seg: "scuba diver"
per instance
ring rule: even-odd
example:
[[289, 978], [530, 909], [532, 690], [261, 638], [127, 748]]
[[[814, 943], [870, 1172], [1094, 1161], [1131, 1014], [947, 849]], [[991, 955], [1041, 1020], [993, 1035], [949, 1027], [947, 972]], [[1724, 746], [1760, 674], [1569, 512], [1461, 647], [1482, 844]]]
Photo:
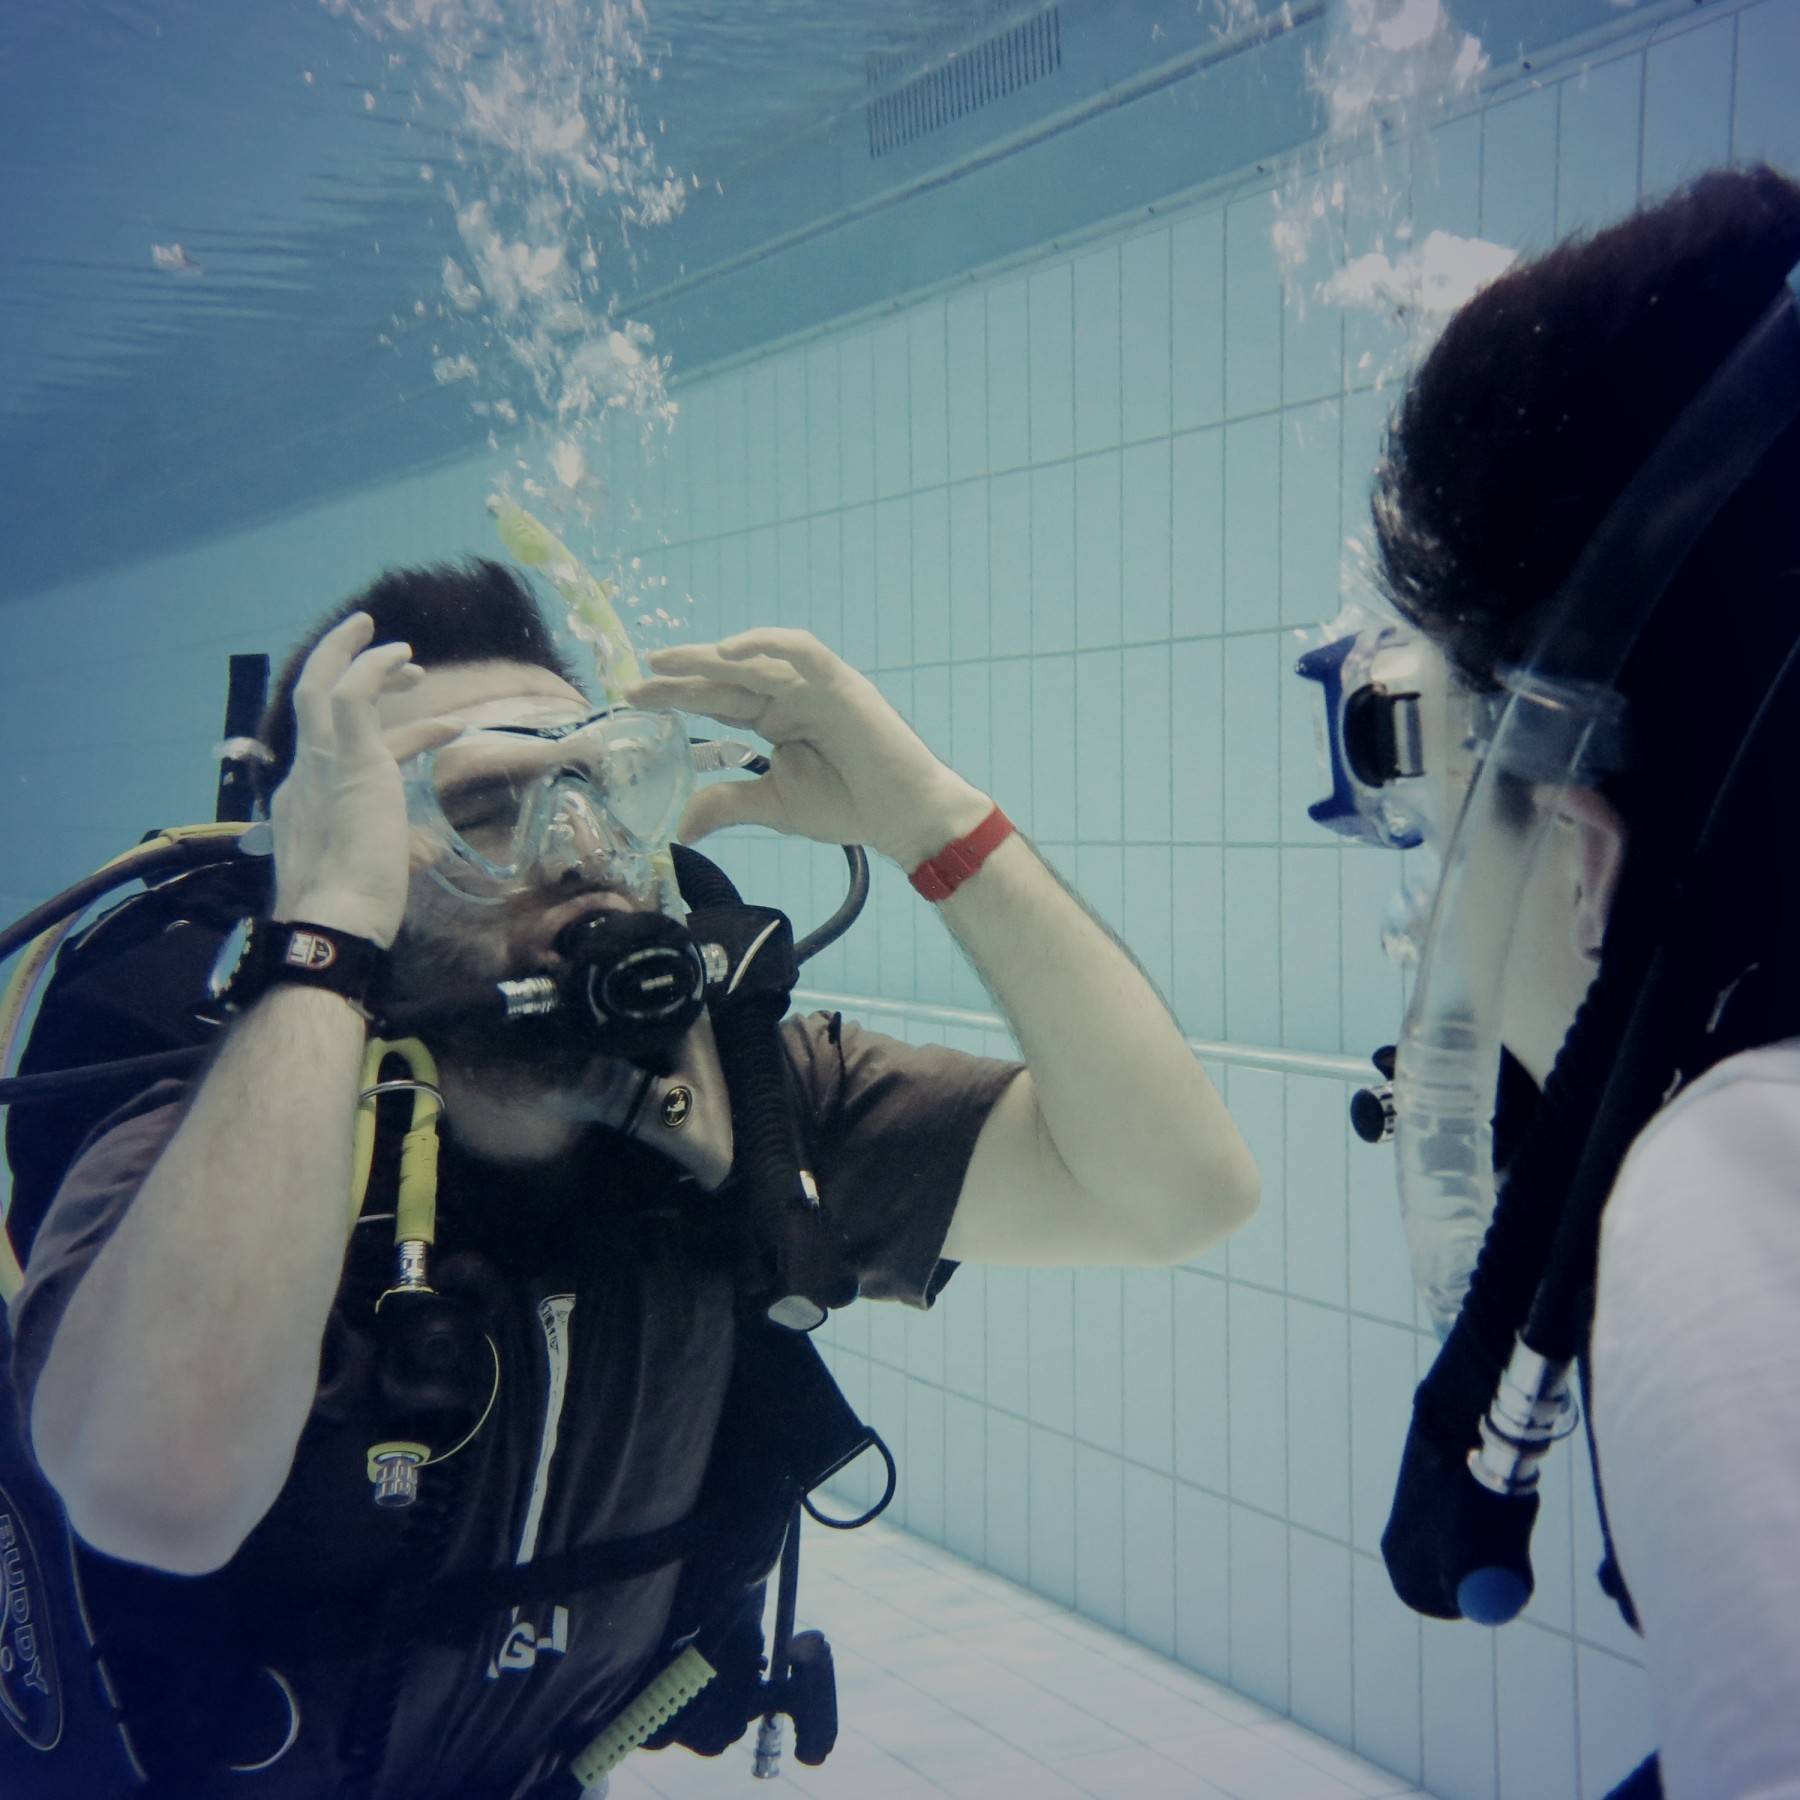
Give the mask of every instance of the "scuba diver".
[[1800, 185], [1760, 166], [1712, 174], [1620, 223], [1511, 268], [1455, 314], [1398, 405], [1375, 477], [1373, 510], [1381, 587], [1404, 620], [1353, 617], [1300, 659], [1325, 698], [1333, 789], [1312, 816], [1366, 842], [1436, 852], [1438, 884], [1400, 897], [1388, 935], [1419, 964], [1398, 1050], [1379, 1057], [1392, 1085], [1358, 1097], [1365, 1137], [1393, 1127], [1413, 1270], [1443, 1346], [1419, 1390], [1383, 1551], [1399, 1597], [1427, 1615], [1503, 1624], [1532, 1594], [1528, 1542], [1542, 1457], [1585, 1416], [1607, 1549], [1599, 1580], [1643, 1640], [1657, 1750], [1614, 1795], [1725, 1800], [1800, 1794], [1800, 1108], [1800, 890], [1792, 819], [1800, 721]]
[[[14, 1109], [17, 1235], [31, 1226], [23, 1286], [10, 1305], [12, 1380], [52, 1507], [13, 1505], [24, 1479], [0, 1468], [0, 1536], [35, 1515], [16, 1590], [36, 1636], [8, 1635], [0, 1697], [0, 1781], [9, 1795], [577, 1796], [639, 1742], [718, 1752], [759, 1716], [793, 1715], [801, 1760], [818, 1761], [836, 1724], [803, 1719], [821, 1651], [793, 1634], [792, 1558], [783, 1559], [776, 1646], [764, 1658], [763, 1588], [812, 1488], [873, 1440], [838, 1395], [803, 1332], [857, 1296], [929, 1307], [958, 1262], [1158, 1264], [1191, 1256], [1249, 1215], [1257, 1180], [1237, 1131], [1149, 982], [986, 797], [932, 755], [868, 681], [805, 633], [772, 629], [659, 653], [622, 704], [599, 710], [576, 684], [528, 590], [503, 566], [479, 562], [386, 574], [312, 633], [279, 679], [260, 734], [268, 800], [261, 903], [221, 946], [228, 903], [181, 891], [107, 961], [108, 918], [68, 943], [69, 1011], [86, 954], [108, 1005], [163, 987], [207, 1058], [198, 1072], [96, 1103], [77, 1154], [22, 1133], [40, 1109]], [[740, 822], [879, 851], [903, 866], [961, 943], [1017, 1034], [1023, 1065], [897, 1042], [825, 1014], [781, 1022], [799, 956], [782, 915], [742, 904], [717, 870], [679, 842]], [[674, 707], [762, 735], [766, 756], [690, 741]], [[61, 1672], [56, 1708], [28, 1679], [54, 1633]], [[695, 789], [695, 768], [763, 771]], [[53, 987], [37, 1035], [55, 1037]]]

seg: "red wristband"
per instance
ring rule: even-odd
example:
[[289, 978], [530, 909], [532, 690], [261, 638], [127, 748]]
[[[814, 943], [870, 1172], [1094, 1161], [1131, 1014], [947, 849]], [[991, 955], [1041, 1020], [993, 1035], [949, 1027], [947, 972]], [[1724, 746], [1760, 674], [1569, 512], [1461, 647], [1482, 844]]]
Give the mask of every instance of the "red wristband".
[[930, 902], [941, 902], [978, 870], [989, 855], [1016, 830], [1013, 823], [996, 804], [985, 820], [964, 837], [953, 841], [914, 870], [909, 878], [916, 890]]

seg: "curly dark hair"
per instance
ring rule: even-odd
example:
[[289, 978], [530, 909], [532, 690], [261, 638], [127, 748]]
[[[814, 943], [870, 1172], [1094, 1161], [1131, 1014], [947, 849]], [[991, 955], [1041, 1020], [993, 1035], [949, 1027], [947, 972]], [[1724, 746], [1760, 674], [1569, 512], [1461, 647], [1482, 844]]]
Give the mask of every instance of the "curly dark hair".
[[[1495, 280], [1457, 312], [1413, 380], [1390, 426], [1374, 484], [1373, 509], [1383, 585], [1397, 608], [1436, 639], [1470, 678], [1483, 685], [1530, 646], [1540, 606], [1555, 593], [1607, 511], [1673, 421], [1775, 297], [1800, 254], [1800, 186], [1766, 166], [1712, 172], [1667, 199], [1591, 236], [1574, 238]], [[1757, 478], [1722, 515], [1680, 584], [1689, 594], [1761, 588], [1800, 561], [1796, 434], [1791, 431]]]
[[274, 759], [262, 772], [265, 791], [274, 789], [290, 770], [295, 750], [294, 690], [308, 655], [329, 631], [355, 611], [369, 611], [375, 622], [375, 642], [404, 641], [411, 645], [414, 660], [428, 668], [498, 660], [542, 667], [580, 687], [531, 590], [508, 568], [490, 560], [470, 557], [461, 563], [386, 570], [365, 590], [333, 607], [290, 653], [271, 694], [258, 735]]

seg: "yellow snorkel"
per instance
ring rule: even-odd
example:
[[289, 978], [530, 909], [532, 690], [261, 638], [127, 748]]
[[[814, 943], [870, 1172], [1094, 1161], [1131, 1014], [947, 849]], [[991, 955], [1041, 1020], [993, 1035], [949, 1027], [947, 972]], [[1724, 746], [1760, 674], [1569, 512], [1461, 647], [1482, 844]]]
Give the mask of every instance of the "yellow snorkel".
[[[565, 603], [571, 633], [594, 647], [596, 673], [608, 707], [624, 706], [626, 690], [644, 676], [635, 649], [614, 604], [616, 584], [593, 575], [557, 536], [534, 515], [503, 494], [493, 494], [487, 502], [503, 546], [521, 565], [541, 571]], [[669, 851], [665, 849], [652, 858], [664, 911], [679, 921], [687, 916]]]
[[573, 634], [594, 645], [597, 673], [609, 706], [624, 705], [624, 690], [642, 677], [634, 648], [614, 606], [616, 585], [594, 576], [538, 518], [506, 496], [494, 494], [487, 501], [503, 545], [523, 565], [542, 571], [566, 604]]

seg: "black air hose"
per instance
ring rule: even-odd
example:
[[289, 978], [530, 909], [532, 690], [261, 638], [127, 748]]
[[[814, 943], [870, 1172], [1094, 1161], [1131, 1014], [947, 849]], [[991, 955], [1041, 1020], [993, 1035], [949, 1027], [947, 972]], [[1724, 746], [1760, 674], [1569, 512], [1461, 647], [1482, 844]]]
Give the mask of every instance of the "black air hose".
[[[708, 1002], [729, 1098], [734, 1137], [734, 1168], [749, 1208], [750, 1295], [776, 1322], [810, 1329], [822, 1321], [826, 1309], [854, 1300], [858, 1288], [831, 1240], [830, 1228], [802, 1176], [785, 1056], [778, 1031], [793, 980], [791, 928], [784, 927], [758, 954], [787, 960], [784, 983], [760, 983]], [[736, 886], [712, 862], [683, 846], [675, 846], [676, 869], [683, 896], [696, 913], [743, 908]]]
[[795, 961], [801, 965], [842, 936], [860, 915], [866, 903], [870, 884], [869, 867], [866, 853], [861, 845], [847, 844], [842, 846], [851, 878], [845, 897], [838, 908], [826, 921], [799, 940], [795, 946]]
[[[154, 834], [132, 851], [88, 875], [45, 902], [0, 929], [0, 962], [9, 958], [21, 947], [113, 890], [136, 880], [150, 886], [171, 873], [234, 861], [243, 854], [233, 840], [214, 837], [168, 839]], [[256, 866], [264, 866], [266, 859], [259, 858]]]
[[1647, 890], [1664, 885], [1659, 878], [1620, 898], [1600, 970], [1574, 1017], [1548, 1075], [1519, 1152], [1506, 1174], [1461, 1312], [1485, 1353], [1502, 1369], [1531, 1310], [1577, 1176], [1584, 1168], [1597, 1114], [1613, 1082], [1618, 1047], [1634, 1029], [1644, 1009], [1645, 986], [1666, 912], [1666, 895]]
[[[771, 1247], [781, 1239], [780, 1220], [786, 1206], [800, 1195], [799, 1162], [791, 1120], [778, 1026], [788, 1007], [785, 993], [761, 992], [712, 1001], [710, 1008], [730, 1105], [734, 1144], [734, 1162], [750, 1202], [757, 1239]], [[696, 912], [742, 907], [739, 890], [715, 863], [685, 846], [673, 847], [682, 896]]]

